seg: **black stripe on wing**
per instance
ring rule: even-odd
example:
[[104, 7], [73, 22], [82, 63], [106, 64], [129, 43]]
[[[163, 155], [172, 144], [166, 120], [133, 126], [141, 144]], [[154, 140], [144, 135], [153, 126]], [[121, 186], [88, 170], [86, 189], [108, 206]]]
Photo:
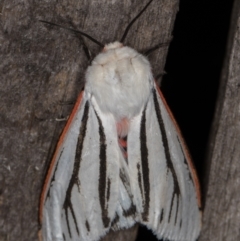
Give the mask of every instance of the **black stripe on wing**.
[[60, 159], [62, 154], [64, 150], [64, 147], [61, 151], [61, 152], [57, 161], [56, 164], [53, 175], [51, 179], [50, 183], [46, 197], [45, 201], [46, 203], [47, 198], [50, 198], [50, 191], [52, 184], [55, 180], [55, 178], [56, 172], [58, 168], [59, 160]]
[[138, 180], [142, 194], [144, 202], [143, 205], [143, 210], [142, 217], [143, 221], [148, 221], [149, 210], [150, 196], [150, 187], [149, 172], [148, 153], [147, 143], [146, 124], [146, 106], [143, 112], [141, 120], [140, 129], [140, 149], [141, 157], [142, 175], [143, 185], [143, 189], [142, 191], [141, 182], [141, 173], [139, 169], [138, 170]]
[[136, 213], [136, 209], [137, 211], [135, 204], [133, 202], [133, 196], [132, 194], [129, 180], [125, 174], [124, 170], [122, 169], [120, 169], [120, 173], [119, 174], [121, 182], [122, 182], [125, 189], [128, 195], [128, 197], [131, 201], [131, 204], [128, 209], [124, 209], [122, 206], [123, 211], [123, 215], [124, 217], [128, 217], [130, 216], [134, 217]]
[[143, 191], [142, 176], [141, 168], [140, 163], [137, 163], [138, 177], [138, 183], [140, 190], [143, 201], [144, 200]]
[[184, 152], [180, 141], [178, 136], [177, 135], [177, 139], [180, 146], [180, 148], [184, 158], [184, 163], [188, 172], [189, 176], [189, 180], [190, 179], [192, 183], [194, 183], [192, 177], [192, 176], [189, 169], [189, 165], [188, 165], [186, 157]]
[[[120, 169], [119, 176], [125, 190], [127, 194], [127, 196], [125, 196], [124, 200], [129, 199], [130, 203], [130, 204], [127, 208], [120, 204], [122, 203], [120, 201], [119, 204], [121, 207], [122, 213], [119, 215], [122, 217], [126, 218], [126, 222], [128, 222], [128, 219], [130, 216], [133, 220], [135, 218], [137, 211], [136, 205], [135, 205], [133, 201], [133, 197], [130, 185], [129, 179], [126, 174], [124, 169]], [[113, 219], [111, 223], [111, 230], [117, 231], [118, 230], [121, 228], [123, 228], [120, 222], [123, 222], [120, 218], [118, 213], [116, 212]], [[125, 229], [127, 227], [126, 223], [125, 225]]]
[[95, 110], [95, 114], [97, 118], [99, 126], [99, 145], [100, 143], [99, 150], [100, 167], [99, 172], [99, 184], [98, 188], [99, 192], [99, 198], [102, 214], [102, 218], [103, 224], [105, 228], [109, 226], [110, 220], [108, 216], [108, 202], [110, 190], [111, 181], [107, 177], [107, 157], [106, 152], [107, 146], [106, 141], [106, 137], [102, 123], [102, 122], [98, 115], [96, 111]]
[[77, 186], [80, 191], [80, 181], [78, 177], [79, 170], [80, 166], [83, 144], [85, 138], [87, 127], [87, 123], [89, 115], [89, 102], [87, 101], [84, 107], [84, 111], [83, 116], [81, 122], [76, 151], [73, 169], [73, 173], [70, 180], [66, 193], [66, 195], [65, 200], [63, 204], [63, 208], [65, 211], [67, 225], [70, 238], [72, 237], [69, 222], [69, 216], [68, 209], [70, 209], [74, 222], [76, 230], [79, 236], [79, 231], [78, 226], [71, 199], [72, 190], [74, 185], [78, 185]]
[[90, 226], [88, 221], [86, 219], [85, 225], [88, 232], [90, 232]]
[[115, 213], [115, 215], [111, 223], [111, 229], [115, 231], [118, 230], [118, 224], [120, 219], [118, 213]]
[[158, 100], [157, 94], [155, 89], [153, 89], [153, 97], [155, 110], [157, 117], [162, 138], [163, 145], [164, 147], [167, 164], [168, 172], [170, 171], [172, 175], [173, 179], [173, 186], [174, 184], [173, 190], [170, 207], [170, 210], [168, 218], [168, 222], [170, 222], [172, 211], [174, 201], [175, 195], [177, 199], [177, 206], [175, 218], [175, 224], [176, 224], [179, 206], [179, 202], [180, 196], [181, 194], [177, 176], [173, 164], [170, 153], [169, 145], [167, 137], [167, 135], [164, 123], [161, 112], [160, 106]]
[[164, 209], [162, 207], [161, 212], [159, 222], [161, 224], [163, 220], [164, 213]]

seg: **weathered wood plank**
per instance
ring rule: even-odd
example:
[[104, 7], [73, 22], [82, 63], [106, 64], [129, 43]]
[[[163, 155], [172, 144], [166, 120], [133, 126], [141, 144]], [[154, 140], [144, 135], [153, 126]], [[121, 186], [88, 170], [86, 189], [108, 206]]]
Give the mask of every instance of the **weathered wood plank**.
[[[70, 113], [77, 96], [84, 83], [84, 72], [89, 63], [83, 50], [82, 37], [78, 38], [68, 31], [44, 24], [38, 21], [40, 19], [54, 22], [66, 26], [82, 30], [104, 43], [120, 39], [128, 23], [143, 7], [148, 1], [118, 1], [74, 0], [50, 1], [8, 0], [0, 3], [0, 56], [1, 60], [0, 65], [1, 80], [0, 85], [0, 188], [0, 241], [37, 240], [39, 198], [45, 174], [57, 141], [65, 122], [56, 121], [57, 118], [66, 118]], [[140, 51], [148, 49], [159, 43], [167, 42], [170, 38], [178, 6], [178, 0], [154, 0], [148, 9], [133, 26], [129, 33], [125, 43]], [[149, 57], [153, 67], [153, 71], [156, 77], [163, 72], [167, 51], [167, 46], [152, 53]], [[85, 39], [84, 41], [94, 56], [101, 50], [96, 45]]]
[[206, 178], [204, 186], [204, 191], [205, 203], [202, 234], [199, 240], [204, 241], [208, 240], [215, 241], [233, 241], [240, 240], [240, 227], [239, 229], [240, 220], [240, 133], [240, 64], [240, 2], [235, 0], [232, 16], [229, 36], [227, 50], [224, 67], [222, 71], [221, 82], [214, 120], [212, 127], [212, 132], [209, 144], [209, 149], [206, 164]]

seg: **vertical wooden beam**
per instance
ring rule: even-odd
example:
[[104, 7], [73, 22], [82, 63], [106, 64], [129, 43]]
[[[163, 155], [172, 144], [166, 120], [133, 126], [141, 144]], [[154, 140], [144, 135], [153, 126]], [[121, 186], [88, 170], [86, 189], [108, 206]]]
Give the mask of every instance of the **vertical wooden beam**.
[[206, 162], [206, 178], [204, 186], [205, 208], [204, 207], [203, 229], [199, 241], [204, 241], [208, 240], [215, 241], [225, 240], [232, 241], [240, 240], [240, 230], [239, 226], [240, 220], [240, 63], [240, 2], [235, 0], [233, 8], [231, 23], [225, 61], [221, 77], [221, 81], [218, 98], [209, 146], [208, 156]]

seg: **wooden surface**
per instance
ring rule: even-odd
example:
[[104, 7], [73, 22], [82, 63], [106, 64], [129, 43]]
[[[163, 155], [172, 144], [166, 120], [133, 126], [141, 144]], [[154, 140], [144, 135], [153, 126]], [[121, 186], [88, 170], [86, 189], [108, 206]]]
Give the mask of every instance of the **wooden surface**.
[[[69, 27], [82, 30], [102, 42], [107, 43], [120, 39], [129, 21], [138, 14], [147, 1], [121, 1], [71, 0], [54, 1], [6, 0], [0, 2], [0, 72], [1, 76], [0, 87], [0, 221], [0, 241], [37, 241], [39, 199], [45, 175], [58, 138], [66, 122], [64, 121], [70, 113], [77, 96], [84, 84], [84, 73], [89, 63], [83, 48], [83, 38], [65, 30], [43, 24], [37, 20], [45, 20], [53, 22]], [[178, 9], [178, 0], [154, 0], [148, 9], [132, 27], [128, 34], [125, 44], [134, 48], [139, 51], [144, 51], [160, 43], [164, 43], [170, 40], [176, 13]], [[152, 53], [149, 57], [155, 76], [162, 76], [167, 52], [167, 46]], [[84, 38], [84, 41], [94, 56], [100, 51], [99, 47]], [[129, 235], [129, 240], [134, 240], [134, 235]], [[125, 236], [124, 241], [128, 241]], [[117, 238], [113, 240], [123, 240]]]
[[235, 241], [240, 240], [240, 63], [240, 0], [235, 0], [235, 4], [233, 8], [232, 18], [224, 67], [222, 71], [221, 82], [214, 120], [212, 127], [212, 132], [209, 145], [209, 149], [206, 164], [205, 180], [204, 189], [207, 192], [203, 193], [205, 201], [202, 235], [200, 237], [199, 241]]

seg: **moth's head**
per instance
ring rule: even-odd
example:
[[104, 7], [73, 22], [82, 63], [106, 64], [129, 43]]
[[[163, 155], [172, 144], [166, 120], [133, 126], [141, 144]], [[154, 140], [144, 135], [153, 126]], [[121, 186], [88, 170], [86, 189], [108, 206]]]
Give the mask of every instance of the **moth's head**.
[[[138, 55], [139, 57], [141, 56], [145, 59], [143, 56], [133, 49], [129, 47], [125, 46], [121, 43], [117, 41], [105, 45], [103, 49], [92, 61], [91, 66], [98, 65], [102, 65], [104, 68], [106, 64], [110, 64], [117, 61], [119, 63], [118, 64], [125, 59], [125, 60], [128, 59], [130, 60], [137, 57]], [[148, 62], [147, 60], [144, 62]]]
[[107, 52], [109, 50], [121, 48], [123, 47], [123, 44], [117, 41], [116, 41], [112, 43], [110, 43], [105, 45], [103, 49], [103, 52]]
[[132, 48], [123, 45], [119, 42], [115, 42], [106, 45], [101, 53], [100, 53], [93, 59], [92, 63], [88, 68], [86, 74], [86, 78], [85, 91], [95, 98], [101, 110], [110, 113], [112, 113], [117, 120], [125, 118], [129, 119], [137, 115], [144, 107], [150, 94], [153, 84], [153, 78], [150, 64], [147, 58]]

